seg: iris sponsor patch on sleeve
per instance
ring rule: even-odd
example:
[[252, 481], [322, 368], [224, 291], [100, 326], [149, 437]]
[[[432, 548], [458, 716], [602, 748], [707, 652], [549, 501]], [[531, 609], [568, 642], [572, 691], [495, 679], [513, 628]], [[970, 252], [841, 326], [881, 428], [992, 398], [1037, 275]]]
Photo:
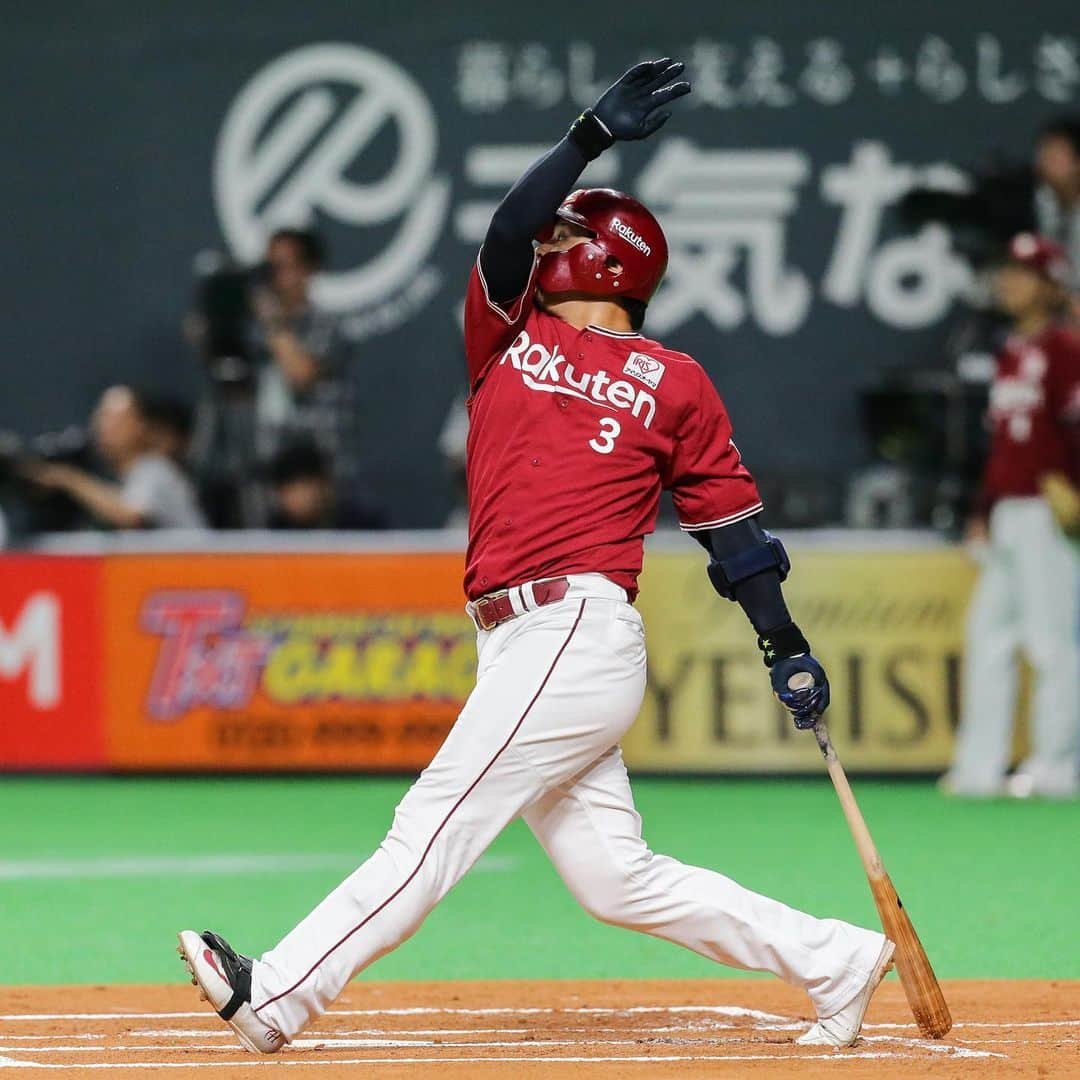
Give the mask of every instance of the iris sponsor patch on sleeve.
[[635, 377], [653, 389], [657, 388], [665, 370], [665, 365], [660, 361], [643, 353], [633, 352], [629, 355], [622, 373]]

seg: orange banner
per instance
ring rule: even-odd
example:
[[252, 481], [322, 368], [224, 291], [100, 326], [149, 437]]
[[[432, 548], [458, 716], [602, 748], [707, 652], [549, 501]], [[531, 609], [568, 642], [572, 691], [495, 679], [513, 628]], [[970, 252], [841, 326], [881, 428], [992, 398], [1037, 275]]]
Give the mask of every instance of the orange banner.
[[461, 606], [461, 554], [228, 554], [127, 556], [104, 561], [107, 758], [121, 769], [268, 769], [331, 770], [357, 768], [415, 769], [425, 766], [442, 741], [472, 687], [475, 674], [475, 633]]

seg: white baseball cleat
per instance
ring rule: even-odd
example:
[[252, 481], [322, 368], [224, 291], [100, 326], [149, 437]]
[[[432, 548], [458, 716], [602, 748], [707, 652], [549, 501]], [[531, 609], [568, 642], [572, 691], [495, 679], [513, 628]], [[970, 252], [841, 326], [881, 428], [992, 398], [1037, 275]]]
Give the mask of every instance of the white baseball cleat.
[[1070, 772], [1065, 776], [1039, 777], [1023, 769], [1019, 769], [1005, 779], [1004, 792], [1008, 797], [1016, 799], [1041, 798], [1062, 800], [1076, 798], [1078, 794], [1078, 787], [1076, 779]]
[[868, 1005], [876, 989], [892, 965], [892, 958], [895, 947], [892, 941], [885, 939], [879, 956], [866, 983], [850, 1002], [833, 1015], [826, 1018], [819, 1017], [817, 1022], [804, 1034], [796, 1040], [796, 1044], [829, 1046], [840, 1048], [853, 1046], [857, 1041]]
[[179, 946], [177, 950], [191, 976], [192, 983], [200, 989], [200, 995], [232, 1028], [243, 1046], [249, 1051], [265, 1054], [273, 1054], [280, 1050], [287, 1041], [282, 1033], [263, 1022], [251, 1007], [251, 959], [236, 952], [218, 935], [206, 930], [201, 934], [186, 929], [178, 934]]
[[937, 790], [945, 796], [962, 799], [989, 799], [1000, 798], [1006, 794], [1005, 784], [1002, 780], [994, 781], [973, 783], [964, 780], [951, 771], [941, 775], [937, 782]]

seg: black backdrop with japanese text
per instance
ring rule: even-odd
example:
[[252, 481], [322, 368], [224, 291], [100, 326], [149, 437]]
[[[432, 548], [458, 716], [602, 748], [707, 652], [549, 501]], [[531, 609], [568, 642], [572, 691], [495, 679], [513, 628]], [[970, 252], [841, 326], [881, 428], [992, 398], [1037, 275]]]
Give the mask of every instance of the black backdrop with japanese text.
[[697, 89], [658, 138], [606, 153], [586, 177], [633, 191], [657, 210], [673, 244], [669, 279], [651, 308], [646, 330], [703, 361], [729, 403], [743, 455], [757, 470], [844, 472], [863, 457], [854, 393], [884, 371], [936, 362], [965, 271], [938, 227], [901, 235], [889, 207], [915, 182], [955, 185], [998, 150], [1025, 158], [1038, 128], [1051, 115], [1080, 107], [1080, 28], [1071, 2], [832, 3], [692, 4], [614, 4], [513, 6], [263, 0], [259, 5], [114, 1], [57, 15], [45, 5], [26, 5], [6, 16], [0, 56], [8, 88], [0, 129], [6, 153], [0, 183], [5, 222], [3, 267], [5, 388], [0, 425], [29, 432], [81, 420], [104, 384], [124, 380], [196, 396], [204, 381], [180, 334], [196, 252], [213, 247], [256, 259], [269, 223], [313, 221], [326, 231], [334, 255], [321, 298], [341, 312], [355, 348], [352, 376], [359, 391], [365, 474], [390, 504], [395, 525], [438, 525], [450, 500], [435, 440], [462, 381], [458, 309], [468, 269], [494, 201], [523, 167], [621, 70], [645, 54], [686, 56]]

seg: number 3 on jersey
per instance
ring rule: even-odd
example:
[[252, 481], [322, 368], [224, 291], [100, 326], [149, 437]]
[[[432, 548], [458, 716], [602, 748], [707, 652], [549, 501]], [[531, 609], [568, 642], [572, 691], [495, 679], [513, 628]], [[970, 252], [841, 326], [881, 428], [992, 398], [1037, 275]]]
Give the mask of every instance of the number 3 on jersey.
[[612, 418], [605, 417], [600, 420], [601, 433], [595, 438], [590, 440], [588, 446], [598, 453], [607, 454], [612, 452], [615, 446], [615, 440], [621, 432], [621, 427], [618, 421]]

